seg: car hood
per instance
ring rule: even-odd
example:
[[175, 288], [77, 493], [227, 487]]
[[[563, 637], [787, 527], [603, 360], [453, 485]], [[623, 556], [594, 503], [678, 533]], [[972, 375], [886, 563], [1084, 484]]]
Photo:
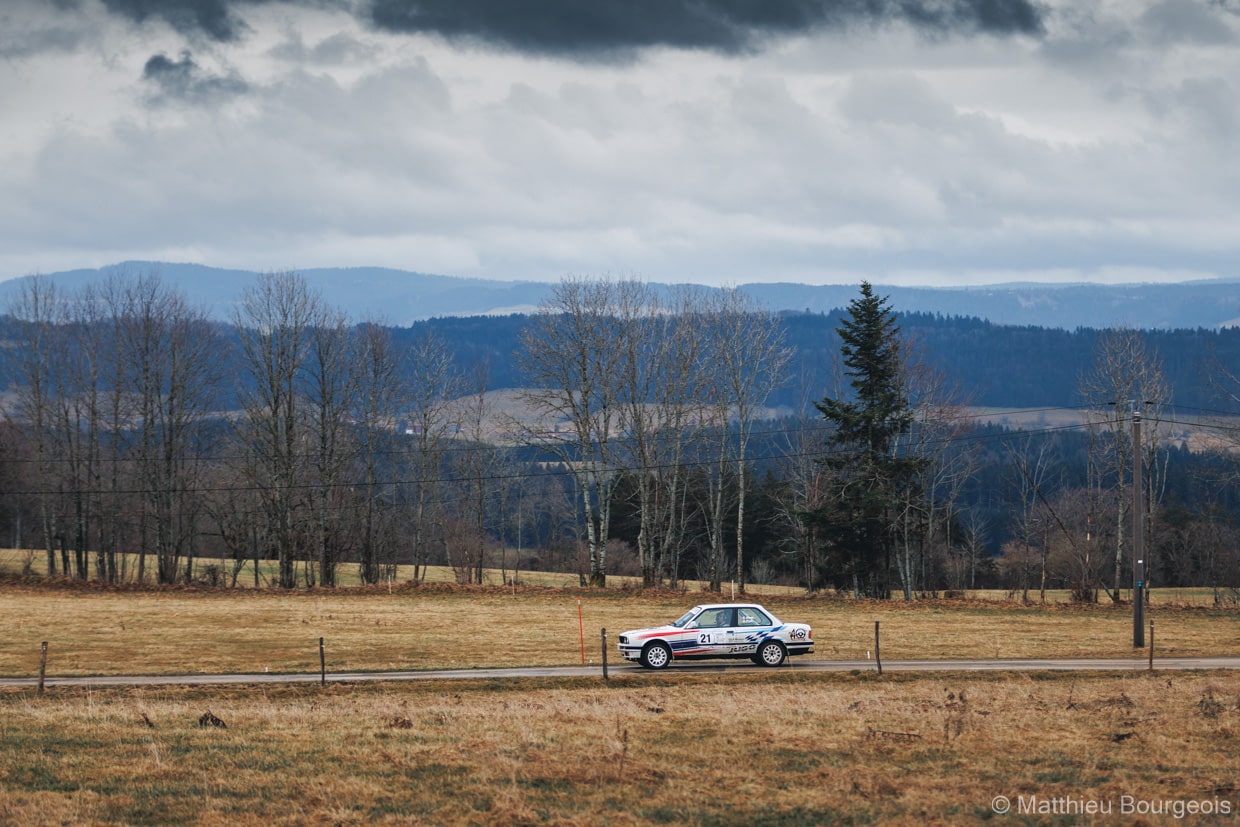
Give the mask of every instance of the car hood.
[[637, 637], [645, 637], [679, 633], [687, 630], [668, 624], [661, 626], [651, 627], [629, 630], [621, 633], [622, 636], [626, 636], [630, 638]]

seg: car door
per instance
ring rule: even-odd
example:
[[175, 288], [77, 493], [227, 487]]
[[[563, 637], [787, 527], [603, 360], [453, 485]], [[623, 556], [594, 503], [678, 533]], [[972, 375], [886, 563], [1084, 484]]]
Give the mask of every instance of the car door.
[[730, 607], [709, 607], [701, 612], [696, 620], [697, 646], [697, 653], [704, 655], [726, 654], [733, 632], [735, 610]]
[[773, 626], [773, 620], [763, 612], [755, 607], [739, 607], [736, 611], [735, 625], [729, 639], [732, 654], [752, 654], [760, 641], [767, 637]]

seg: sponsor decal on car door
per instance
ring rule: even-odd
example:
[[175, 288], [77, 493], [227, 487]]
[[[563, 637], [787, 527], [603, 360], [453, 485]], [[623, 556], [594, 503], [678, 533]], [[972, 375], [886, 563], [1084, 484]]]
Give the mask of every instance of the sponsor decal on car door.
[[736, 626], [732, 630], [729, 652], [733, 654], [751, 654], [755, 652], [759, 643], [768, 637], [773, 629], [771, 619], [760, 611], [749, 607], [741, 607], [737, 612]]

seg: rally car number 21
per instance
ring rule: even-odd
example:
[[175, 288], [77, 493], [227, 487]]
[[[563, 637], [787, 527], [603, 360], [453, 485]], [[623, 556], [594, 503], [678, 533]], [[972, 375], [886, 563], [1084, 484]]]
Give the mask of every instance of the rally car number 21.
[[618, 648], [622, 657], [652, 669], [662, 669], [679, 659], [732, 658], [749, 658], [759, 665], [779, 666], [789, 657], [813, 652], [812, 630], [808, 624], [783, 622], [759, 604], [707, 604], [694, 607], [672, 623], [662, 626], [627, 631], [619, 636]]

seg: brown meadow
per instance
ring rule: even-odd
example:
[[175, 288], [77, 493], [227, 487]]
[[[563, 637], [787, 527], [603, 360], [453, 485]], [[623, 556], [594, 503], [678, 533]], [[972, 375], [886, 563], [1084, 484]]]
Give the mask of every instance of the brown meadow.
[[[722, 676], [656, 674], [623, 679], [476, 683], [88, 690], [0, 692], [0, 823], [18, 825], [73, 824], [202, 824], [684, 825], [955, 824], [1010, 820], [1014, 823], [1140, 823], [1139, 814], [1121, 818], [1124, 805], [1207, 807], [1215, 814], [1240, 811], [1240, 675], [1194, 673], [1073, 676], [814, 675], [756, 670]], [[994, 815], [998, 795], [1012, 802], [1010, 815]], [[1075, 816], [1091, 802], [1103, 815]]]
[[[0, 580], [0, 613], [7, 627], [0, 648], [0, 676], [31, 676], [37, 672], [41, 642], [48, 641], [47, 675], [188, 674], [319, 671], [318, 638], [324, 638], [327, 671], [389, 671], [450, 668], [575, 665], [600, 660], [601, 630], [608, 630], [610, 648], [620, 631], [668, 622], [694, 603], [719, 599], [697, 591], [652, 593], [582, 589], [425, 586], [285, 592], [177, 588], [104, 590], [71, 582], [49, 588], [37, 580]], [[1050, 604], [1044, 606], [979, 600], [886, 602], [767, 595], [756, 597], [783, 619], [812, 624], [817, 650], [808, 659], [867, 661], [874, 647], [874, 622], [880, 622], [882, 656], [887, 659], [922, 658], [1142, 657], [1132, 649], [1131, 606]], [[1157, 605], [1150, 610], [1157, 656], [1240, 655], [1240, 611]]]
[[[1, 675], [35, 675], [41, 641], [49, 642], [48, 675], [318, 672], [318, 639], [325, 638], [329, 684], [90, 689], [0, 690], [0, 824], [161, 825], [165, 824], [724, 825], [896, 824], [1166, 822], [1152, 807], [1208, 807], [1220, 823], [1240, 813], [1240, 676], [1233, 673], [1017, 674], [876, 674], [866, 657], [880, 621], [884, 658], [1045, 657], [1134, 657], [1130, 607], [1046, 605], [977, 600], [873, 603], [822, 597], [764, 595], [759, 598], [782, 617], [814, 624], [817, 659], [856, 659], [853, 673], [812, 673], [743, 666], [718, 673], [613, 674], [612, 679], [522, 679], [440, 683], [331, 684], [330, 672], [573, 664], [599, 661], [600, 635], [668, 620], [710, 595], [537, 587], [406, 586], [285, 593], [251, 590], [101, 588], [10, 577], [0, 581]], [[1233, 610], [1157, 604], [1151, 609], [1158, 655], [1240, 655], [1240, 616]], [[1006, 796], [1013, 812], [995, 815], [996, 796]]]

